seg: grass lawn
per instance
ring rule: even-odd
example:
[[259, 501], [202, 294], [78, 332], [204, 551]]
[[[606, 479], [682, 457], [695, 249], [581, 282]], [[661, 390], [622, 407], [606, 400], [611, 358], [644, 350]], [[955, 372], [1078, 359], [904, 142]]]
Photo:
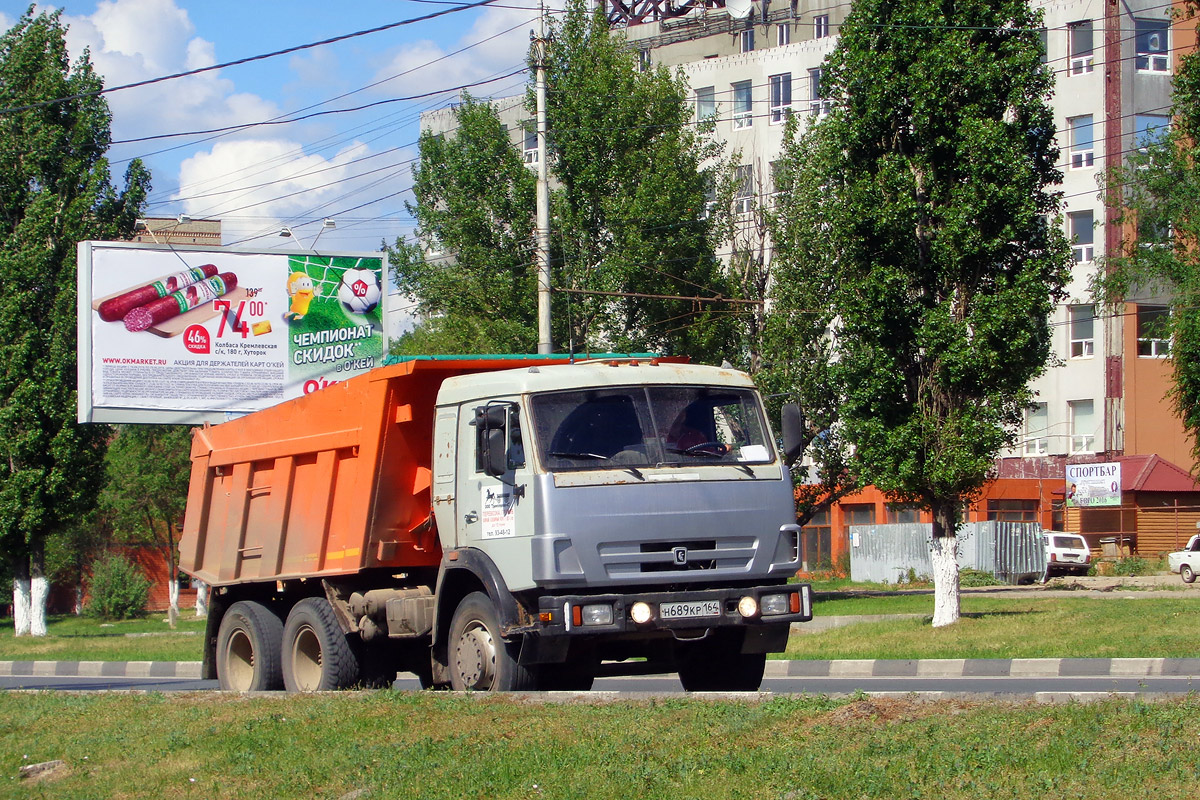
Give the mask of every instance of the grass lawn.
[[[1143, 592], [1132, 599], [1090, 596], [1045, 598], [999, 594], [965, 594], [962, 600], [963, 617], [957, 625], [935, 630], [930, 626], [933, 598], [926, 594], [832, 597], [826, 593], [814, 606], [816, 617], [877, 614], [920, 614], [919, 618], [856, 624], [812, 634], [792, 634], [785, 658], [817, 660], [854, 659], [1025, 658], [1062, 657], [1200, 657], [1196, 620], [1200, 619], [1200, 596], [1171, 592]], [[89, 618], [54, 617], [50, 624], [50, 637], [14, 639], [10, 620], [0, 620], [0, 660], [199, 661], [205, 622], [189, 611], [182, 616], [176, 631], [169, 630], [162, 615], [104, 625]]]
[[86, 660], [109, 661], [144, 660], [155, 661], [200, 661], [205, 620], [197, 618], [192, 610], [184, 610], [173, 632], [169, 627], [164, 613], [152, 614], [140, 619], [107, 623], [91, 618], [68, 615], [51, 617], [48, 622], [48, 636], [14, 638], [12, 619], [0, 619], [0, 661], [19, 660]]
[[[338, 798], [348, 795], [364, 798], [575, 798], [590, 800], [740, 798], [791, 800], [936, 797], [947, 800], [1028, 797], [1190, 797], [1195, 791], [1200, 751], [1195, 725], [1200, 703], [1195, 697], [1153, 703], [1113, 699], [1091, 704], [1054, 705], [877, 699], [775, 698], [760, 702], [693, 699], [543, 705], [514, 698], [385, 692], [303, 696], [0, 694], [0, 798]], [[62, 758], [65, 766], [34, 784], [15, 779], [20, 765]]]

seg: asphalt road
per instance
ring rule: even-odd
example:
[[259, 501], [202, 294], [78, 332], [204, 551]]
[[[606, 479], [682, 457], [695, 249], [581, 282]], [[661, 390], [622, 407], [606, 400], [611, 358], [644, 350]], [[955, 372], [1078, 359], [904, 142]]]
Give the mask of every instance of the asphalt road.
[[[1057, 676], [1023, 674], [1011, 675], [946, 675], [938, 676], [852, 675], [768, 675], [760, 690], [776, 695], [817, 694], [835, 697], [855, 694], [921, 696], [930, 698], [963, 697], [1054, 702], [1117, 695], [1134, 695], [1146, 698], [1177, 696], [1200, 690], [1200, 675], [1091, 675]], [[191, 692], [217, 690], [217, 682], [189, 678], [100, 676], [27, 675], [0, 677], [0, 690]], [[683, 695], [682, 686], [674, 675], [599, 678], [590, 695], [607, 699], [653, 695]], [[400, 690], [418, 690], [419, 686], [415, 678], [403, 674], [393, 687]]]

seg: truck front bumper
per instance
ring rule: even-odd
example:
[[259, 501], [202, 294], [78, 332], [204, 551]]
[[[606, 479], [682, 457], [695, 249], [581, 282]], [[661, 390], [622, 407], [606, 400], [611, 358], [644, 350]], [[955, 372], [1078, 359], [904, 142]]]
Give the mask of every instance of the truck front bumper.
[[662, 631], [692, 631], [714, 629], [777, 627], [812, 620], [812, 590], [808, 584], [780, 585], [650, 593], [578, 595], [554, 595], [539, 597], [538, 634], [542, 637], [563, 637], [646, 634]]

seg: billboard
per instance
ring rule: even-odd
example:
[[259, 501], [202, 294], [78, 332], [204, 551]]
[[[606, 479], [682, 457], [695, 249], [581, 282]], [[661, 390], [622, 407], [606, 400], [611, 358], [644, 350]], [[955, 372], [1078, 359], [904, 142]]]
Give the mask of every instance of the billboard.
[[1121, 506], [1121, 466], [1119, 462], [1107, 462], [1105, 463], [1077, 464], [1066, 464], [1066, 506], [1091, 507]]
[[382, 253], [337, 254], [291, 251], [262, 252], [113, 242], [81, 242], [78, 247], [79, 417], [80, 422], [216, 422], [277, 404], [379, 366], [386, 351], [384, 327], [386, 295]]

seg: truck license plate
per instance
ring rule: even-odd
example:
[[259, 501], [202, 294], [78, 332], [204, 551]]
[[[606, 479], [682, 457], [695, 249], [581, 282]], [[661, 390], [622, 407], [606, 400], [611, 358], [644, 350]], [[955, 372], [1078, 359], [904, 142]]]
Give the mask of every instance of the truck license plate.
[[659, 605], [660, 619], [674, 619], [698, 617], [708, 617], [719, 616], [721, 611], [720, 601], [716, 600], [704, 600], [706, 601], [676, 602], [663, 603]]

